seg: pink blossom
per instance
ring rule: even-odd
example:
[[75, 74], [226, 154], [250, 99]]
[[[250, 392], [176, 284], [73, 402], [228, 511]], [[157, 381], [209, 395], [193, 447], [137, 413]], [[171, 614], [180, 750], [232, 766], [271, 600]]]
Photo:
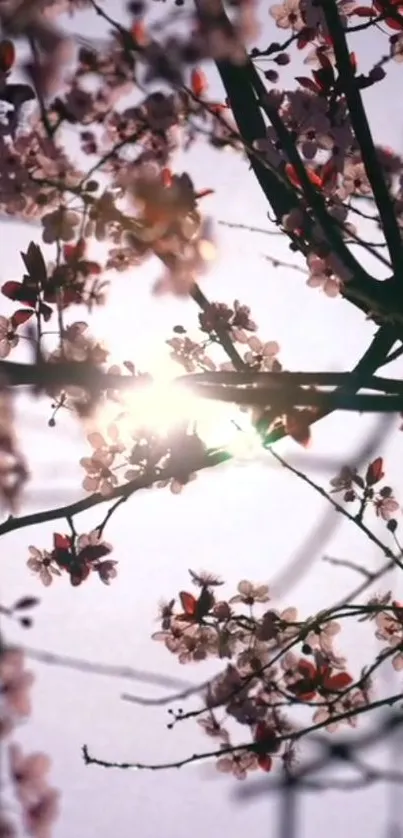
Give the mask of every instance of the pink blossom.
[[24, 669], [24, 656], [22, 651], [18, 649], [6, 649], [0, 657], [0, 679], [2, 686], [2, 691], [7, 706], [16, 716], [23, 717], [27, 716], [31, 711], [31, 702], [29, 690], [34, 680], [34, 674]]
[[303, 28], [304, 24], [300, 12], [300, 4], [299, 0], [284, 0], [283, 3], [274, 5], [269, 8], [269, 12], [278, 27], [282, 29], [290, 29], [293, 31], [297, 31]]
[[24, 756], [21, 748], [17, 743], [12, 743], [9, 747], [9, 759], [10, 769], [17, 788], [17, 793], [20, 800], [26, 806], [42, 794], [47, 787], [46, 782], [46, 775], [48, 774], [50, 766], [50, 758], [45, 754], [40, 752], [31, 754]]
[[328, 297], [335, 297], [340, 293], [341, 283], [340, 279], [334, 275], [332, 268], [327, 265], [326, 261], [322, 259], [314, 254], [309, 254], [307, 260], [310, 272], [310, 274], [306, 284], [311, 287], [316, 288], [321, 288]]
[[4, 359], [9, 355], [12, 349], [16, 347], [19, 341], [19, 337], [16, 333], [12, 323], [11, 319], [7, 318], [0, 314], [0, 358]]
[[26, 809], [24, 813], [24, 818], [27, 828], [34, 838], [50, 838], [51, 834], [51, 829], [59, 814], [59, 802], [60, 794], [58, 790], [51, 788], [46, 788], [37, 801]]
[[254, 586], [249, 580], [243, 580], [237, 585], [238, 594], [229, 600], [229, 604], [238, 603], [242, 603], [250, 605], [254, 604], [256, 602], [263, 603], [269, 601], [269, 587], [265, 584]]
[[243, 752], [238, 754], [231, 754], [221, 757], [217, 760], [216, 767], [219, 772], [233, 774], [236, 779], [241, 780], [246, 779], [248, 773], [257, 769], [258, 767], [257, 756], [253, 753]]

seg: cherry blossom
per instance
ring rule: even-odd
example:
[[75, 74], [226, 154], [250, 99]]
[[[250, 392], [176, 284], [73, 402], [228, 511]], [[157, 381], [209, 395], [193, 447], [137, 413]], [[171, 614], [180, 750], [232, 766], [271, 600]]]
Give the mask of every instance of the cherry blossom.
[[208, 716], [197, 719], [198, 724], [208, 736], [221, 740], [226, 744], [229, 744], [229, 735], [227, 731], [217, 722], [213, 714], [210, 712]]
[[399, 504], [393, 496], [384, 495], [381, 494], [376, 498], [374, 502], [376, 514], [384, 520], [388, 521], [392, 519], [400, 508]]
[[10, 353], [18, 344], [19, 340], [19, 336], [17, 335], [11, 319], [0, 315], [0, 358], [6, 358]]
[[45, 550], [38, 550], [35, 546], [30, 546], [29, 548], [30, 557], [27, 561], [27, 567], [39, 576], [40, 580], [47, 588], [53, 581], [53, 576], [60, 576], [61, 574], [53, 559], [52, 555]]
[[275, 341], [268, 341], [264, 343], [255, 335], [248, 338], [247, 342], [250, 351], [246, 352], [244, 356], [245, 363], [258, 366], [260, 370], [275, 371], [281, 369], [281, 367], [276, 357], [280, 350], [279, 344]]
[[269, 601], [269, 589], [267, 585], [260, 585], [256, 586], [247, 580], [242, 580], [237, 587], [239, 593], [228, 601], [231, 603], [243, 603], [249, 605], [253, 605], [255, 602], [262, 603]]
[[29, 690], [33, 682], [34, 678], [32, 673], [24, 669], [24, 656], [21, 650], [17, 649], [6, 649], [2, 654], [0, 658], [0, 678], [2, 691], [6, 704], [10, 711], [18, 717], [24, 717], [30, 714], [31, 710], [31, 700]]
[[340, 279], [334, 275], [333, 270], [326, 262], [326, 261], [313, 254], [308, 256], [307, 260], [310, 272], [310, 274], [306, 284], [313, 288], [321, 288], [328, 297], [335, 297], [340, 293], [341, 287]]
[[32, 753], [27, 756], [23, 756], [22, 748], [14, 742], [9, 747], [9, 762], [12, 775], [17, 785], [17, 793], [20, 800], [25, 806], [38, 796], [41, 795], [46, 787], [46, 776], [50, 768], [50, 759], [45, 753]]
[[283, 3], [274, 5], [269, 8], [269, 12], [278, 27], [284, 29], [290, 28], [294, 31], [297, 31], [303, 28], [304, 24], [301, 16], [299, 0], [284, 0]]
[[340, 624], [333, 620], [308, 633], [304, 641], [304, 643], [312, 649], [320, 649], [324, 654], [328, 655], [333, 653], [333, 638], [340, 632], [341, 628]]
[[223, 773], [231, 773], [239, 780], [244, 780], [249, 772], [256, 770], [258, 763], [256, 755], [252, 753], [243, 752], [239, 754], [232, 754], [218, 758], [216, 765], [217, 770]]

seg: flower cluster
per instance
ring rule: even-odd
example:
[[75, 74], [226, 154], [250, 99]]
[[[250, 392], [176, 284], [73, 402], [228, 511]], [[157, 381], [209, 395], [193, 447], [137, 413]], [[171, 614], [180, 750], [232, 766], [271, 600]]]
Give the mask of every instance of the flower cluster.
[[112, 549], [111, 545], [103, 541], [97, 529], [88, 534], [67, 536], [60, 534], [54, 534], [53, 541], [53, 548], [50, 552], [46, 550], [40, 550], [33, 546], [29, 547], [30, 557], [27, 561], [27, 565], [39, 578], [43, 585], [48, 586], [52, 583], [54, 576], [61, 576], [63, 572], [68, 574], [72, 586], [78, 586], [93, 572], [97, 573], [101, 581], [108, 585], [117, 574], [116, 566], [118, 561], [105, 558], [111, 553]]
[[[336, 731], [343, 721], [353, 726], [357, 723], [357, 711], [370, 703], [370, 678], [362, 677], [356, 682], [346, 668], [346, 659], [336, 653], [333, 646], [334, 638], [340, 630], [340, 624], [325, 613], [305, 622], [298, 620], [297, 610], [291, 607], [279, 612], [266, 604], [270, 602], [270, 591], [266, 584], [253, 585], [248, 579], [240, 581], [236, 594], [228, 599], [220, 598], [218, 588], [223, 583], [211, 574], [190, 572], [196, 592], [179, 592], [179, 611], [175, 607], [176, 599], [160, 605], [161, 628], [151, 636], [161, 643], [183, 664], [201, 661], [211, 656], [230, 661], [222, 673], [212, 679], [205, 691], [203, 707], [197, 712], [192, 711], [189, 716], [196, 717], [204, 732], [218, 740], [217, 769], [222, 772], [230, 771], [239, 779], [244, 779], [249, 772], [258, 768], [269, 772], [278, 758], [289, 764], [296, 754], [293, 733], [297, 731], [296, 723], [287, 712], [298, 705], [313, 709], [312, 724], [323, 724], [329, 732]], [[251, 740], [248, 746], [236, 746], [230, 733], [234, 721], [250, 730]], [[182, 711], [174, 716], [174, 721], [183, 721], [187, 716]], [[259, 616], [256, 612], [256, 606], [265, 609]]]
[[[59, 811], [59, 792], [48, 784], [47, 776], [50, 766], [50, 760], [46, 754], [39, 752], [26, 755], [18, 743], [10, 742], [8, 749], [8, 768], [16, 799], [19, 805], [24, 832], [33, 838], [47, 838]], [[0, 692], [2, 699], [0, 714], [0, 744], [3, 745], [19, 720], [26, 718], [31, 712], [30, 688], [34, 679], [33, 674], [25, 669], [24, 653], [21, 649], [1, 644], [0, 651]], [[15, 823], [2, 806], [0, 818], [0, 831], [2, 835], [16, 838], [19, 832]]]
[[395, 515], [400, 509], [399, 503], [394, 496], [393, 489], [387, 485], [381, 487], [377, 486], [384, 477], [384, 467], [382, 458], [378, 457], [368, 465], [365, 475], [360, 475], [355, 468], [344, 466], [336, 477], [331, 480], [331, 492], [343, 492], [343, 498], [346, 503], [360, 504], [357, 513], [361, 520], [367, 507], [372, 507], [378, 517], [387, 522], [388, 529], [394, 533], [398, 525]]

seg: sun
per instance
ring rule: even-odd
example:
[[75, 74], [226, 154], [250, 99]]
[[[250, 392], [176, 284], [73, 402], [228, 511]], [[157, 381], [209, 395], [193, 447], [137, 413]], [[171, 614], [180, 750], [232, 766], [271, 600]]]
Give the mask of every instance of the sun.
[[[194, 429], [208, 448], [222, 448], [235, 457], [250, 459], [261, 453], [261, 440], [253, 426], [249, 415], [233, 405], [199, 397], [192, 394], [190, 387], [181, 386], [174, 381], [182, 375], [176, 364], [167, 361], [157, 364], [151, 372], [152, 382], [141, 389], [125, 390], [124, 401], [126, 417], [123, 421], [129, 424], [132, 434], [137, 429], [147, 430], [167, 438], [173, 430], [185, 427]], [[113, 419], [113, 412], [118, 413], [116, 405], [110, 404], [102, 409], [98, 420], [106, 427]]]

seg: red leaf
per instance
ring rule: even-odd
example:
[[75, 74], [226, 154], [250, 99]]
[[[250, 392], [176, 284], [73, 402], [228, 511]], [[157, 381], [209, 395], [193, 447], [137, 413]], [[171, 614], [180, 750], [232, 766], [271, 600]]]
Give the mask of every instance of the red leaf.
[[320, 89], [318, 85], [311, 78], [307, 77], [295, 77], [295, 79], [303, 88], [307, 89], [313, 93], [317, 94]]
[[[323, 93], [327, 93], [334, 84], [334, 76], [333, 69], [329, 62], [330, 67], [322, 67], [317, 70], [312, 71], [313, 76], [319, 88]], [[318, 54], [319, 61], [323, 59], [323, 55]]]
[[172, 184], [173, 179], [173, 175], [171, 169], [168, 167], [164, 167], [161, 171], [161, 177], [163, 186], [169, 188]]
[[179, 596], [184, 612], [181, 619], [189, 618], [197, 622], [202, 620], [203, 617], [206, 616], [215, 602], [214, 597], [208, 588], [204, 587], [198, 599], [197, 599], [191, 594], [183, 591], [179, 593]]
[[323, 69], [333, 76], [334, 75], [333, 68], [332, 64], [328, 57], [324, 51], [318, 50], [317, 52], [317, 56], [322, 68]]
[[[285, 171], [291, 183], [296, 187], [301, 187], [301, 183], [298, 175], [293, 165], [288, 163], [285, 167]], [[322, 185], [322, 180], [311, 168], [307, 167], [305, 170], [308, 177], [311, 183], [316, 186], [321, 187]]]
[[22, 287], [22, 283], [14, 281], [8, 281], [2, 285], [1, 290], [3, 295], [12, 300], [18, 299], [17, 295]]
[[191, 88], [195, 96], [200, 97], [207, 90], [208, 86], [207, 78], [202, 70], [196, 68], [192, 70], [191, 77]]
[[258, 755], [258, 764], [261, 769], [266, 772], [270, 772], [272, 768], [273, 762], [272, 758], [268, 755]]
[[141, 20], [137, 20], [132, 26], [130, 30], [133, 39], [138, 46], [143, 47], [147, 44], [148, 40], [146, 29], [144, 24]]
[[74, 244], [67, 243], [63, 247], [63, 254], [65, 261], [76, 261], [83, 258], [86, 251], [86, 243], [84, 239], [80, 239]]
[[383, 461], [382, 457], [378, 457], [369, 465], [367, 470], [365, 479], [368, 486], [372, 486], [381, 480], [384, 476], [383, 465]]
[[11, 322], [14, 328], [16, 328], [21, 325], [28, 321], [34, 314], [34, 309], [20, 309], [13, 313], [11, 318]]
[[331, 676], [327, 676], [324, 680], [323, 685], [325, 689], [333, 691], [337, 691], [342, 690], [348, 686], [353, 682], [353, 678], [346, 672], [340, 672], [336, 674]]
[[333, 160], [329, 159], [322, 169], [320, 177], [322, 186], [323, 186], [333, 181], [337, 178], [337, 168]]
[[8, 72], [14, 63], [15, 59], [15, 50], [13, 42], [7, 39], [0, 42], [0, 70], [3, 72]]
[[314, 30], [307, 27], [299, 32], [297, 42], [297, 48], [300, 50], [304, 48], [315, 36], [315, 30]]
[[399, 22], [393, 18], [387, 17], [384, 22], [390, 28], [399, 31], [403, 29], [403, 18], [401, 14], [403, 10], [403, 3], [399, 0], [389, 0], [386, 3], [385, 0], [374, 0], [374, 6], [380, 14], [387, 13], [391, 6], [395, 8], [397, 14], [402, 19]]
[[9, 299], [20, 302], [28, 306], [35, 307], [37, 296], [35, 290], [28, 287], [22, 283], [14, 281], [8, 281], [1, 288], [2, 293]]
[[359, 16], [360, 17], [367, 17], [376, 16], [376, 12], [374, 8], [362, 6], [361, 7], [357, 7], [353, 9], [350, 16], [355, 15]]
[[349, 54], [350, 64], [354, 73], [356, 72], [357, 68], [357, 59], [356, 54], [357, 53], [353, 52]]
[[71, 538], [62, 534], [54, 533], [53, 537], [54, 543], [54, 549], [69, 550], [71, 547]]
[[215, 193], [215, 189], [207, 188], [200, 191], [195, 194], [195, 198], [198, 200], [204, 197], [210, 196], [211, 195]]
[[299, 411], [292, 414], [288, 414], [286, 418], [286, 432], [297, 442], [304, 447], [308, 447], [311, 440], [311, 435], [310, 426], [306, 416], [304, 416], [305, 411]]
[[192, 594], [182, 591], [179, 594], [179, 596], [183, 610], [187, 616], [194, 616], [195, 612], [196, 612], [197, 602], [196, 598]]
[[99, 275], [102, 271], [101, 265], [94, 261], [87, 261], [87, 260], [80, 263], [80, 268], [85, 275]]

